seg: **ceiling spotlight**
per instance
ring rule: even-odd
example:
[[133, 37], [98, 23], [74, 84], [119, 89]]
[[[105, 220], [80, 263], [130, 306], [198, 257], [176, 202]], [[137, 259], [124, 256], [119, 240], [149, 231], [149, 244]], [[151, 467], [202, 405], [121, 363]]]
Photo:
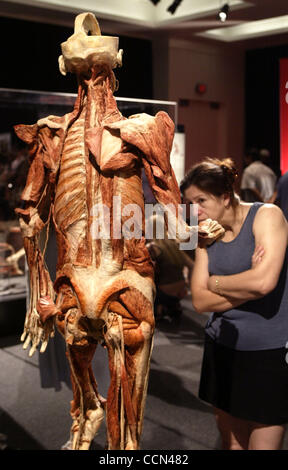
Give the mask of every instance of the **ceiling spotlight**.
[[181, 4], [182, 0], [174, 0], [174, 1], [167, 10], [169, 12], [172, 14], [174, 14], [180, 4]]
[[161, 1], [159, 0], [150, 0], [155, 6]]
[[227, 18], [229, 10], [229, 6], [227, 2], [226, 4], [224, 4], [222, 8], [220, 10], [218, 14], [218, 16], [221, 22], [225, 22]]

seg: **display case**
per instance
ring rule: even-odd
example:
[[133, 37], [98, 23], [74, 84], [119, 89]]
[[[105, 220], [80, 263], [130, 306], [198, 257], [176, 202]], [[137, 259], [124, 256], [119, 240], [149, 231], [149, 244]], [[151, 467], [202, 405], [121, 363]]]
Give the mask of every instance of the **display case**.
[[[17, 124], [35, 124], [37, 120], [50, 115], [56, 115], [61, 116], [72, 111], [77, 94], [63, 93], [56, 93], [8, 89], [0, 89], [0, 237], [0, 302], [22, 298], [26, 297], [27, 283], [25, 257], [20, 229], [14, 210], [19, 205], [21, 194], [25, 184], [29, 163], [27, 148], [17, 137], [12, 127]], [[177, 130], [177, 102], [116, 97], [118, 108], [125, 117], [139, 113], [154, 115], [160, 110], [166, 111], [174, 122]], [[184, 163], [183, 138], [175, 140], [171, 157], [171, 162], [175, 168], [176, 176], [179, 181]], [[46, 254], [46, 260], [52, 279], [55, 269], [56, 259], [55, 240], [52, 232]], [[147, 201], [152, 202], [153, 198], [144, 176], [143, 186]]]

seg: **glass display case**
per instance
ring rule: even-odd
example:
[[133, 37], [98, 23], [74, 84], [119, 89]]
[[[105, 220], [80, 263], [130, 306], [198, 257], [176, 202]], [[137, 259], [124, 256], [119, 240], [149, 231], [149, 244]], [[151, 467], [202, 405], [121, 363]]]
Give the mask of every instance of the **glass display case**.
[[[50, 115], [56, 115], [61, 116], [72, 111], [77, 94], [43, 92], [0, 88], [0, 302], [22, 298], [26, 296], [27, 286], [25, 257], [20, 229], [14, 210], [19, 204], [22, 191], [25, 185], [26, 177], [29, 165], [29, 158], [26, 146], [17, 137], [12, 127], [17, 124], [35, 124], [37, 120]], [[177, 102], [124, 98], [116, 97], [118, 108], [125, 117], [139, 113], [154, 115], [160, 110], [166, 111], [174, 122], [177, 130]], [[171, 163], [177, 161], [177, 166], [176, 176], [179, 182], [183, 165], [184, 153], [180, 148], [179, 139], [175, 140], [171, 157]], [[55, 240], [52, 232], [51, 240], [46, 252], [46, 260], [52, 279], [56, 263]], [[152, 197], [144, 177], [143, 186], [147, 201], [151, 202]]]

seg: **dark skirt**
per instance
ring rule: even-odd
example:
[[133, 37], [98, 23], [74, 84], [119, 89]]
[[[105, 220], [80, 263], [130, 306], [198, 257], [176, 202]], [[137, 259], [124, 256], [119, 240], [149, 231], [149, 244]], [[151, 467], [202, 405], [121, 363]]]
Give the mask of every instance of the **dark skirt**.
[[281, 425], [288, 422], [288, 365], [286, 361], [286, 354], [288, 359], [288, 351], [284, 348], [270, 350], [250, 351], [244, 351], [234, 350], [216, 343], [206, 334], [199, 392], [199, 398], [224, 411], [235, 417], [269, 425]]

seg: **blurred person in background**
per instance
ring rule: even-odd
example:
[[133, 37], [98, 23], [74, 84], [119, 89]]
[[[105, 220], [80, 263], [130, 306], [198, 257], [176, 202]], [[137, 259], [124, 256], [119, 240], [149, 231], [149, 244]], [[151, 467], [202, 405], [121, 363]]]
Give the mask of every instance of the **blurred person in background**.
[[261, 148], [259, 151], [260, 160], [266, 165], [271, 168], [274, 173], [275, 173], [277, 180], [279, 179], [281, 175], [281, 171], [280, 166], [276, 164], [276, 162], [272, 159], [271, 154], [271, 152], [266, 148]]
[[277, 204], [282, 210], [287, 220], [288, 220], [288, 172], [287, 170], [280, 178], [277, 185], [277, 191], [275, 200], [275, 204]]
[[[155, 271], [155, 277], [156, 295], [154, 307], [156, 321], [168, 317], [178, 321], [182, 313], [182, 308], [180, 302], [188, 293], [190, 277], [190, 274], [193, 267], [193, 261], [184, 251], [179, 249], [178, 243], [174, 240], [168, 238], [167, 230], [165, 228], [164, 217], [154, 214], [149, 221], [153, 227], [153, 239], [147, 241], [147, 247], [154, 263]], [[158, 228], [163, 234], [163, 238], [157, 237], [156, 228], [156, 223]]]
[[276, 194], [275, 194], [277, 178], [276, 175], [272, 169], [261, 161], [260, 153], [254, 148], [247, 150], [244, 160], [245, 164], [247, 165], [244, 169], [241, 181], [241, 190], [249, 189], [253, 191], [259, 199], [259, 201], [267, 202], [274, 202]]

